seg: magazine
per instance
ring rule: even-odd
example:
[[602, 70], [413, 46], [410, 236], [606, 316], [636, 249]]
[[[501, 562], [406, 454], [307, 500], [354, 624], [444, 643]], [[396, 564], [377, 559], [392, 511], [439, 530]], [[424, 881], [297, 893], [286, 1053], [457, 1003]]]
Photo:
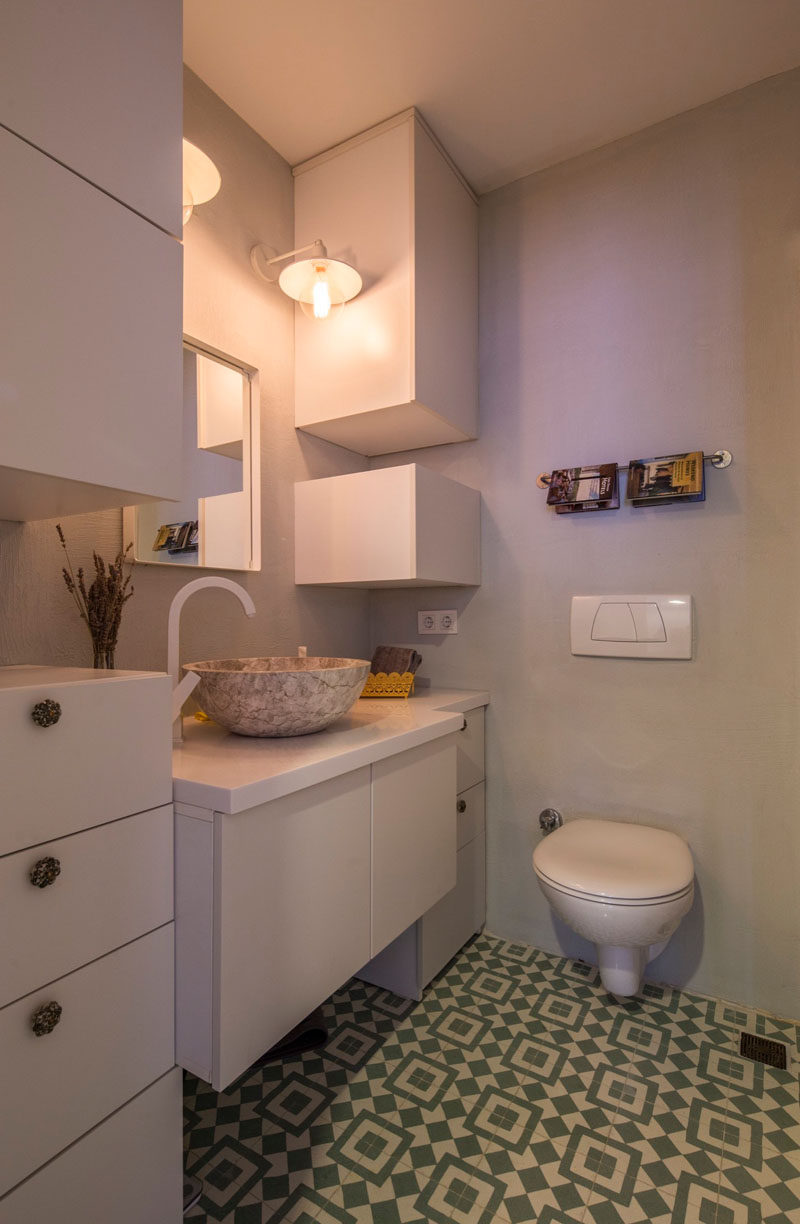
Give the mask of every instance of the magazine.
[[613, 499], [617, 481], [617, 465], [612, 463], [593, 466], [586, 466], [564, 469], [557, 469], [552, 472], [548, 488], [547, 504], [559, 507], [567, 507], [604, 502]]
[[702, 450], [686, 453], [633, 461], [629, 463], [626, 497], [634, 506], [661, 505], [681, 501], [705, 501], [704, 470], [704, 458]]
[[614, 473], [612, 490], [610, 495], [602, 499], [587, 499], [570, 503], [555, 505], [555, 511], [557, 515], [582, 513], [594, 511], [620, 509], [618, 469], [615, 465], [602, 465], [614, 467]]

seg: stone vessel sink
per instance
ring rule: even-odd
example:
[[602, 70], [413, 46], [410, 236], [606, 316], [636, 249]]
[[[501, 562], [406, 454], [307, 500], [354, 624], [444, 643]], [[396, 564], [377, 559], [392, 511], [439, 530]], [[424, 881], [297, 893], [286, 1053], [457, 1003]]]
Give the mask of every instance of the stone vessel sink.
[[309, 734], [323, 729], [347, 712], [361, 693], [370, 669], [368, 660], [322, 657], [262, 657], [212, 660], [184, 664], [185, 669], [201, 677], [196, 694], [202, 708], [216, 723], [237, 734], [258, 737], [285, 737]]

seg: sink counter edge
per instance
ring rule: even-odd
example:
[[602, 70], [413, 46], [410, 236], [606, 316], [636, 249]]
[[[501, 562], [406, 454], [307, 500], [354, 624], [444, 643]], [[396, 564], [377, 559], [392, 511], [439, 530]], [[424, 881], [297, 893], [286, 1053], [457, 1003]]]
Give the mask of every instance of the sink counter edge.
[[429, 688], [407, 699], [359, 699], [347, 715], [323, 731], [308, 736], [262, 739], [234, 735], [214, 724], [185, 719], [185, 743], [173, 749], [173, 797], [175, 802], [231, 815], [320, 783], [457, 731], [463, 724], [462, 714], [489, 704], [489, 695], [486, 691]]

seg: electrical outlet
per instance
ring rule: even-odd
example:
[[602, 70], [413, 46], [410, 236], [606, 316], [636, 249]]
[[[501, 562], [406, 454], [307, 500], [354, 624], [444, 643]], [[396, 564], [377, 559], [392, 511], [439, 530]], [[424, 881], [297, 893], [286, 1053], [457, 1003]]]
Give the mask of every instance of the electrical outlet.
[[456, 609], [440, 610], [437, 615], [438, 619], [438, 629], [440, 633], [449, 634], [457, 634], [458, 630], [458, 615]]
[[458, 632], [457, 623], [457, 610], [453, 609], [446, 610], [436, 610], [418, 611], [418, 634], [453, 634]]

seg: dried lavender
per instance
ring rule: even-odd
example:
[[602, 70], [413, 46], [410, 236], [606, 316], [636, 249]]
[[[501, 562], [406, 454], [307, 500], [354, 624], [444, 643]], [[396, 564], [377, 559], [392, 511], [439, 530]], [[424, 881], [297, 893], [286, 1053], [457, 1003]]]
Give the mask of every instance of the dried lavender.
[[[81, 618], [85, 623], [92, 638], [95, 668], [113, 668], [115, 653], [123, 606], [135, 591], [130, 584], [133, 561], [128, 561], [128, 554], [132, 548], [131, 542], [118, 553], [114, 561], [107, 565], [101, 556], [93, 551], [94, 579], [87, 589], [84, 571], [81, 567], [74, 573], [61, 524], [56, 524], [56, 530], [68, 563], [62, 570], [65, 583]], [[129, 565], [129, 573], [124, 572], [125, 565]]]

